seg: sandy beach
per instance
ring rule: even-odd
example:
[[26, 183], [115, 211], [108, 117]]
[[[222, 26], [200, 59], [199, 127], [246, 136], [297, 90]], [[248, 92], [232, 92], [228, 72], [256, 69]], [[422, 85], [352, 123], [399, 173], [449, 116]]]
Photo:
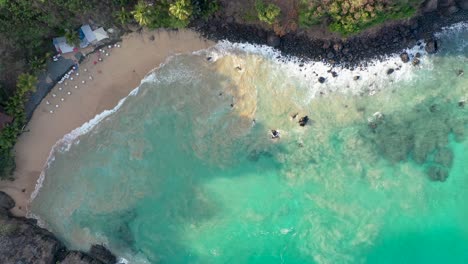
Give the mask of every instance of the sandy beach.
[[[26, 216], [30, 196], [43, 169], [53, 145], [65, 135], [91, 119], [98, 114], [117, 105], [118, 101], [139, 85], [142, 78], [170, 56], [179, 53], [184, 53], [204, 49], [215, 44], [202, 38], [196, 33], [190, 30], [168, 31], [160, 30], [156, 31], [143, 31], [139, 33], [133, 33], [123, 36], [120, 47], [106, 48], [101, 54], [103, 62], [96, 62], [98, 54], [91, 54], [80, 64], [79, 75], [73, 74], [73, 80], [69, 79], [66, 84], [57, 84], [36, 109], [32, 118], [25, 128], [26, 132], [21, 135], [15, 147], [17, 168], [14, 177], [14, 181], [0, 181], [0, 190], [5, 192], [15, 199], [16, 207], [12, 210], [13, 214], [20, 216]], [[110, 53], [107, 57], [105, 53]]]

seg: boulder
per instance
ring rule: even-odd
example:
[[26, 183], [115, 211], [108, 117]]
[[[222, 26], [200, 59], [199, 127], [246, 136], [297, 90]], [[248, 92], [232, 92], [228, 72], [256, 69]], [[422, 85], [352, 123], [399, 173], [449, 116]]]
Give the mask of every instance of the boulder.
[[409, 56], [407, 52], [402, 52], [404, 53], [400, 54], [400, 57], [403, 62], [406, 63], [409, 61]]
[[360, 76], [356, 75], [358, 76], [354, 76], [353, 79], [354, 80], [356, 81], [360, 79]]
[[105, 264], [115, 264], [117, 261], [116, 256], [111, 253], [108, 249], [101, 245], [92, 245], [92, 246], [89, 253], [92, 257], [100, 261]]
[[422, 4], [422, 6], [421, 10], [426, 13], [431, 12], [433, 12], [437, 10], [438, 4], [438, 0], [427, 0], [426, 2]]
[[8, 217], [0, 219], [0, 263], [15, 263], [34, 264], [48, 264], [55, 263], [55, 257], [64, 247], [61, 242], [56, 239], [50, 232], [37, 226], [34, 221], [23, 218]]
[[299, 125], [303, 127], [307, 124], [309, 120], [308, 116], [305, 116], [299, 119]]
[[280, 138], [280, 132], [277, 130], [271, 130], [271, 137], [272, 139], [276, 139]]
[[14, 208], [15, 204], [14, 200], [8, 195], [5, 193], [1, 191], [0, 192], [0, 208], [7, 209], [5, 210], [9, 210], [13, 208]]
[[393, 73], [395, 71], [393, 70], [395, 69], [391, 68], [387, 70], [387, 74], [389, 75]]
[[468, 10], [468, 1], [464, 0], [455, 0], [456, 3], [458, 7], [462, 9], [463, 10]]
[[413, 60], [412, 64], [415, 66], [419, 65], [420, 63], [420, 59], [419, 61], [418, 57], [415, 57]]
[[318, 79], [319, 83], [323, 83], [327, 80], [323, 77], [319, 77]]
[[280, 45], [281, 41], [281, 39], [277, 36], [273, 34], [269, 34], [267, 38], [267, 45], [271, 46], [272, 47], [278, 47]]
[[332, 77], [336, 78], [338, 75], [335, 71], [333, 71], [331, 72], [332, 76]]
[[426, 41], [426, 44], [425, 49], [427, 53], [431, 54], [436, 53], [438, 49], [438, 45], [436, 40], [432, 38]]
[[103, 264], [101, 261], [94, 259], [88, 255], [82, 252], [76, 251], [71, 251], [69, 252], [68, 252], [63, 260], [58, 263], [63, 264]]

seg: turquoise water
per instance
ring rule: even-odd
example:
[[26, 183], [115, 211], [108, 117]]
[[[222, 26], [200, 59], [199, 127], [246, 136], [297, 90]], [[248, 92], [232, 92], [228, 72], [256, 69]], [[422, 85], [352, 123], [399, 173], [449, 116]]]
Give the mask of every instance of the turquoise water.
[[[146, 78], [135, 94], [127, 98], [120, 108], [108, 116], [88, 133], [77, 137], [67, 151], [57, 151], [47, 170], [41, 189], [31, 205], [32, 213], [38, 216], [72, 248], [87, 249], [92, 243], [103, 243], [131, 263], [468, 263], [468, 140], [468, 105], [463, 107], [460, 102], [468, 99], [468, 74], [461, 75], [460, 70], [468, 73], [468, 29], [464, 28], [439, 34], [443, 49], [436, 55], [423, 55], [417, 68], [394, 57], [365, 69], [338, 72], [338, 78], [331, 77], [328, 66], [313, 62], [302, 67], [292, 62], [279, 62], [273, 51], [264, 48], [223, 43], [209, 50], [174, 57]], [[298, 119], [306, 115], [311, 119], [305, 127], [299, 126]], [[270, 129], [280, 130], [281, 139], [271, 139]], [[317, 77], [327, 75], [325, 84], [318, 83]], [[387, 68], [396, 68], [394, 75], [386, 75]]]

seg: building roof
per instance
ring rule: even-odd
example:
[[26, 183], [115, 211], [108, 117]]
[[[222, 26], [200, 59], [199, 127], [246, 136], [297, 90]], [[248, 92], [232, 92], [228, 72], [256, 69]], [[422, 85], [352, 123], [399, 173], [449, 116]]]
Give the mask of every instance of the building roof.
[[0, 113], [0, 130], [1, 130], [9, 123], [13, 121], [13, 118], [1, 112]]
[[81, 28], [81, 30], [83, 33], [85, 37], [89, 43], [93, 43], [96, 39], [96, 36], [89, 25], [83, 25]]

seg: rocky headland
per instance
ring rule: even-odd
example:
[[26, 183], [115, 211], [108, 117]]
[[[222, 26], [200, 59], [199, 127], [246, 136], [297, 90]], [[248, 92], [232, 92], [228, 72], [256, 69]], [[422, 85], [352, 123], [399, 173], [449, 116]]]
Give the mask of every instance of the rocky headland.
[[368, 60], [380, 58], [419, 44], [418, 41], [423, 40], [427, 43], [426, 48], [427, 53], [435, 53], [437, 49], [437, 38], [433, 35], [446, 26], [463, 21], [468, 21], [468, 0], [428, 0], [423, 3], [415, 16], [409, 19], [390, 21], [366, 30], [356, 35], [345, 37], [327, 31], [315, 34], [313, 30], [302, 30], [302, 29], [279, 36], [273, 30], [260, 25], [238, 23], [231, 17], [219, 14], [209, 21], [199, 20], [194, 23], [193, 28], [198, 31], [204, 36], [215, 41], [226, 39], [233, 42], [246, 42], [272, 46], [286, 55], [292, 55], [306, 60], [323, 61], [335, 65], [350, 67], [365, 65]]
[[88, 253], [77, 251], [69, 251], [62, 242], [61, 242], [49, 231], [38, 226], [36, 220], [22, 217], [16, 217], [11, 214], [9, 210], [15, 206], [14, 200], [4, 192], [0, 192], [0, 263], [5, 264], [81, 264], [115, 264], [117, 260], [115, 256], [104, 247], [100, 245], [93, 245]]

